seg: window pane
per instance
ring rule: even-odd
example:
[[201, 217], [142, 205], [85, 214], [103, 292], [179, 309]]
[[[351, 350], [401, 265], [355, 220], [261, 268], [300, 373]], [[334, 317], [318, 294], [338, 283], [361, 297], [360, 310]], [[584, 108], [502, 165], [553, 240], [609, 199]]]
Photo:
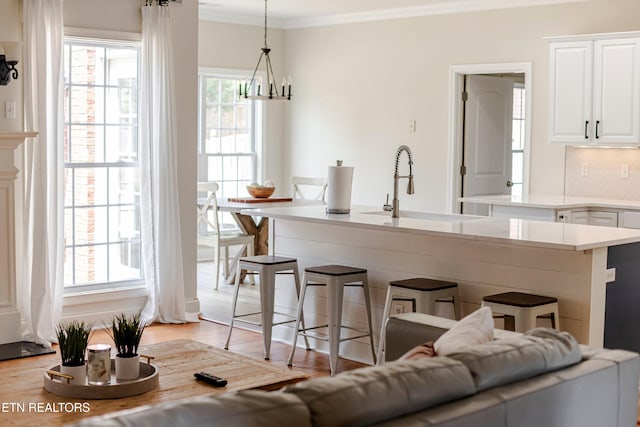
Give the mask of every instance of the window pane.
[[137, 85], [138, 74], [137, 65], [137, 50], [133, 49], [109, 48], [106, 51], [107, 61], [108, 84], [112, 86], [126, 86], [135, 88]]
[[74, 206], [101, 205], [107, 204], [107, 172], [106, 168], [76, 168], [74, 171]]
[[236, 100], [237, 96], [236, 90], [237, 88], [237, 81], [225, 79], [226, 80], [221, 80], [220, 95], [220, 102], [232, 104]]
[[111, 207], [109, 211], [109, 242], [115, 243], [120, 242], [125, 242], [140, 239], [140, 228], [138, 219], [140, 214], [138, 206], [134, 205], [125, 205], [123, 206]]
[[127, 126], [120, 126], [115, 125], [111, 126], [106, 126], [106, 162], [134, 162], [138, 160], [138, 131], [137, 127]]
[[221, 149], [221, 153], [235, 153], [236, 151], [235, 137], [235, 133], [233, 129], [224, 129], [220, 131]]
[[512, 183], [523, 183], [523, 157], [524, 157], [522, 152], [514, 152], [512, 156]]
[[141, 264], [140, 246], [140, 242], [128, 242], [130, 243], [116, 244], [109, 245], [109, 258], [110, 262], [109, 277], [109, 281], [118, 281], [134, 279], [140, 277], [141, 272], [140, 268]]
[[91, 246], [81, 246], [75, 248], [75, 280], [76, 284], [82, 284], [101, 283], [107, 281], [107, 266], [108, 262], [106, 245], [93, 245]]
[[208, 161], [208, 170], [207, 181], [222, 181], [223, 172], [222, 165], [222, 158], [220, 157], [209, 156]]
[[104, 123], [104, 88], [89, 86], [73, 86], [71, 89], [71, 123]]
[[233, 105], [222, 105], [221, 108], [221, 128], [226, 129], [235, 129], [235, 118], [234, 111], [235, 109]]
[[211, 103], [216, 105], [219, 101], [219, 97], [220, 89], [219, 91], [220, 80], [215, 78], [206, 78], [206, 100], [207, 104]]
[[74, 259], [73, 252], [73, 247], [65, 247], [64, 252], [64, 285], [73, 285], [73, 263]]
[[73, 125], [69, 127], [70, 131], [69, 146], [69, 162], [78, 163], [99, 163], [104, 162], [104, 127], [101, 125]]
[[223, 164], [224, 176], [228, 181], [232, 177], [237, 177], [238, 171], [237, 165], [238, 161], [235, 156], [225, 156], [223, 159]]
[[238, 153], [249, 153], [253, 152], [251, 136], [248, 129], [243, 130], [237, 130], [236, 137], [236, 145]]
[[523, 135], [524, 135], [523, 131], [524, 121], [522, 120], [516, 120], [514, 119], [512, 123], [512, 150], [519, 150], [523, 149]]
[[133, 124], [137, 122], [137, 100], [133, 89], [128, 87], [121, 88], [108, 88], [106, 91], [106, 122], [113, 124]]
[[522, 196], [523, 186], [522, 184], [514, 184], [511, 188], [511, 195], [513, 196], [520, 197]]
[[107, 212], [107, 207], [87, 207], [85, 208], [76, 208], [73, 210], [74, 218], [74, 233], [75, 239], [74, 244], [79, 245], [98, 243], [106, 243], [107, 241]]
[[70, 78], [71, 83], [77, 85], [81, 84], [86, 85], [100, 85], [104, 84], [104, 59], [105, 52], [103, 48], [90, 46], [75, 45], [71, 47], [72, 61], [70, 67], [71, 71]]
[[236, 119], [235, 126], [237, 129], [241, 129], [248, 130], [249, 124], [249, 108], [246, 103], [236, 104]]
[[249, 185], [253, 176], [253, 165], [252, 158], [248, 156], [243, 156], [238, 158], [238, 168], [237, 179], [240, 180], [249, 181]]
[[108, 169], [109, 171], [109, 204], [139, 204], [140, 180], [138, 168], [130, 167], [123, 167], [121, 168], [113, 167]]

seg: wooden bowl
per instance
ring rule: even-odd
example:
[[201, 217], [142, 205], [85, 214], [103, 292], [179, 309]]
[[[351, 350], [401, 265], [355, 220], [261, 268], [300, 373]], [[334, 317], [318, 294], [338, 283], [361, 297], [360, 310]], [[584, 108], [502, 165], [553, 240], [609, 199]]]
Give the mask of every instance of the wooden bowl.
[[247, 190], [252, 197], [257, 198], [267, 198], [271, 196], [275, 190], [275, 187], [255, 187], [247, 186]]

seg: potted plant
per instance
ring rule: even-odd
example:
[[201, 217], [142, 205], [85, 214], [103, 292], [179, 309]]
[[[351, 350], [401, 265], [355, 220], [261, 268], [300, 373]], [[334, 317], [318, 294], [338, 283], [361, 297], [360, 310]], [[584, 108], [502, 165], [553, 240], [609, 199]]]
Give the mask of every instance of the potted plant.
[[113, 319], [109, 333], [114, 343], [116, 349], [115, 364], [116, 378], [120, 380], [133, 380], [139, 378], [139, 359], [138, 348], [146, 323], [139, 314], [132, 315], [120, 314]]
[[91, 331], [92, 326], [83, 322], [74, 321], [67, 323], [59, 323], [56, 328], [56, 333], [60, 350], [61, 360], [60, 373], [71, 375], [73, 379], [69, 381], [69, 384], [80, 385], [84, 385], [86, 380], [85, 354]]

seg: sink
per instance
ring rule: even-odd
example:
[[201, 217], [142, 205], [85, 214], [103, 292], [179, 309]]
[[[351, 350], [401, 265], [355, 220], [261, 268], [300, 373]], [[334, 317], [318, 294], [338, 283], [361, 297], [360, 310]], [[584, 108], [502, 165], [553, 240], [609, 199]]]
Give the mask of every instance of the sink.
[[[438, 213], [414, 211], [405, 211], [401, 210], [399, 214], [401, 218], [421, 219], [435, 221], [460, 221], [481, 219], [487, 217], [472, 215], [452, 214]], [[369, 215], [375, 215], [391, 217], [391, 212], [381, 211], [371, 211], [367, 212], [362, 212], [362, 214]]]

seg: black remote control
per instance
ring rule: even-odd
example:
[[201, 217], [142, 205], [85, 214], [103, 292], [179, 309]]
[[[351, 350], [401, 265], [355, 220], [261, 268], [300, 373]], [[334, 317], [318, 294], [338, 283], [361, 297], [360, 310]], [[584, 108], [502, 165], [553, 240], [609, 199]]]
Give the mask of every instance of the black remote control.
[[198, 380], [205, 382], [216, 387], [223, 387], [227, 385], [227, 380], [210, 374], [205, 372], [199, 372], [194, 374], [194, 376]]

